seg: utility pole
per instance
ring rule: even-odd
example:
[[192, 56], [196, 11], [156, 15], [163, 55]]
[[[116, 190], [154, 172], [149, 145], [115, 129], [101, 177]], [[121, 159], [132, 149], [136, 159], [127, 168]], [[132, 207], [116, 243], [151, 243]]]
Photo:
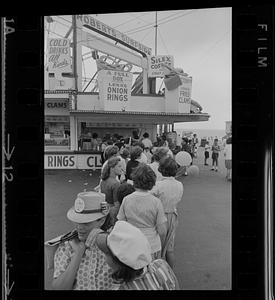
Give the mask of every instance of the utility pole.
[[155, 57], [157, 54], [157, 26], [158, 28], [157, 21], [157, 12], [156, 10], [155, 23], [155, 27], [154, 25], [155, 29]]
[[77, 37], [76, 20], [76, 16], [74, 15], [72, 15], [72, 19], [73, 37], [73, 75], [75, 82], [75, 87], [76, 93], [78, 90], [78, 86], [77, 81], [78, 83], [77, 65]]

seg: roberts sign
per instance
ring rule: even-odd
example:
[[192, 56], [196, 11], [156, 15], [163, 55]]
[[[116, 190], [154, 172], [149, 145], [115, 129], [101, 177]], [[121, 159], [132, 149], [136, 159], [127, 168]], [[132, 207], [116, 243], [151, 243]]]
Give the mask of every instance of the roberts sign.
[[148, 75], [150, 77], [164, 77], [164, 73], [162, 69], [162, 66], [165, 65], [172, 67], [174, 66], [174, 60], [173, 56], [169, 55], [160, 55], [156, 56], [151, 56], [149, 60], [149, 64]]

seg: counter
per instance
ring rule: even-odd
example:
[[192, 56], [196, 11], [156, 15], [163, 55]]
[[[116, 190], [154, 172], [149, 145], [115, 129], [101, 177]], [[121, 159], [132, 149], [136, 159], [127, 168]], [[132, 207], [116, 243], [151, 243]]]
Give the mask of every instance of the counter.
[[90, 169], [92, 170], [101, 169], [102, 166], [101, 161], [101, 151], [45, 151], [44, 158], [44, 169]]

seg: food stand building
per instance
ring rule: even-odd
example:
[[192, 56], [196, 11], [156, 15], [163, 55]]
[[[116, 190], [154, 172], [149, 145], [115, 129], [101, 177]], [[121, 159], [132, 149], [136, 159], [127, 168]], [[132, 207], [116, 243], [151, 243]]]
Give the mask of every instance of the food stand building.
[[[175, 122], [194, 122], [207, 121], [209, 117], [208, 113], [203, 113], [200, 105], [195, 101], [191, 99], [190, 93], [186, 94], [189, 88], [190, 80], [187, 76], [180, 76], [182, 81], [187, 83], [169, 89], [167, 83], [164, 94], [155, 94], [155, 78], [150, 77], [151, 67], [150, 69], [151, 49], [131, 40], [127, 40], [125, 35], [116, 31], [107, 31], [108, 26], [88, 16], [73, 16], [74, 39], [71, 47], [73, 51], [72, 76], [68, 76], [69, 68], [56, 72], [49, 67], [45, 74], [45, 143], [45, 158], [44, 163], [45, 169], [96, 169], [101, 168], [101, 150], [83, 146], [82, 140], [90, 141], [94, 132], [101, 139], [107, 134], [111, 135], [116, 134], [126, 137], [131, 136], [133, 130], [139, 131], [141, 137], [144, 132], [149, 133], [151, 139], [155, 140], [158, 133], [165, 131], [173, 131]], [[97, 92], [86, 92], [82, 87], [82, 59], [81, 46], [89, 47], [92, 51], [103, 54], [97, 61]], [[142, 68], [140, 75], [133, 84], [133, 75], [129, 70], [131, 65]], [[113, 44], [106, 40], [87, 32], [87, 28], [114, 40], [121, 45]], [[106, 57], [114, 59], [115, 64], [108, 64]], [[128, 48], [135, 51], [129, 51]]]

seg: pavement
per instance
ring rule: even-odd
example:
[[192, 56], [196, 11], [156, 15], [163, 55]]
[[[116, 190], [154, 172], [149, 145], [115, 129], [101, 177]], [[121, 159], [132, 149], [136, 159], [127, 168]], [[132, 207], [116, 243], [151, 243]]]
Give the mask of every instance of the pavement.
[[[225, 179], [226, 171], [222, 151], [219, 158], [219, 172], [211, 171], [211, 159], [208, 159], [209, 166], [204, 166], [203, 148], [199, 147], [198, 156], [192, 163], [200, 168], [199, 176], [189, 175], [178, 179], [183, 182], [184, 188], [183, 197], [178, 206], [179, 223], [176, 234], [175, 245], [175, 273], [179, 281], [180, 288], [184, 290], [231, 290], [231, 183]], [[86, 190], [92, 190], [99, 182], [100, 171], [82, 170], [45, 170], [45, 235], [43, 239], [47, 240], [67, 232], [73, 228], [72, 224], [66, 217], [67, 210], [72, 207], [77, 193]], [[51, 284], [53, 272], [45, 269], [45, 289], [51, 289]]]

